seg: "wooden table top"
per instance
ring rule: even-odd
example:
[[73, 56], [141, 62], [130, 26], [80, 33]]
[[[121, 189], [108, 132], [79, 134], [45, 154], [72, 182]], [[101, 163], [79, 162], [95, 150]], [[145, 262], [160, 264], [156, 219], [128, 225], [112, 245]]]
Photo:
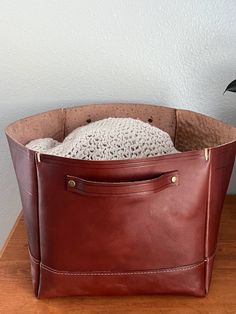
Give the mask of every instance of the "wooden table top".
[[225, 202], [222, 217], [216, 258], [214, 268], [211, 288], [207, 297], [201, 298], [178, 296], [156, 296], [102, 297], [76, 297], [45, 299], [39, 300], [34, 297], [32, 288], [29, 261], [27, 249], [27, 242], [23, 219], [21, 218], [0, 260], [0, 314], [37, 313], [42, 313], [46, 314], [51, 313], [82, 313], [107, 313], [111, 314], [120, 313], [166, 313], [170, 314], [214, 313], [214, 314], [223, 313], [236, 314], [236, 196], [227, 196]]

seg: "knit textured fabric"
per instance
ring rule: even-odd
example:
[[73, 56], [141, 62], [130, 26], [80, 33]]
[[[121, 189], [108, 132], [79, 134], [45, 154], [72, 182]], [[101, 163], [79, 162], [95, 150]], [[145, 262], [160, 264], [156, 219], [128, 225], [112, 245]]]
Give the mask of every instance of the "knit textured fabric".
[[142, 121], [131, 118], [106, 118], [75, 129], [66, 137], [62, 143], [51, 138], [37, 139], [31, 141], [26, 146], [31, 149], [42, 153], [59, 156], [78, 159], [93, 160], [114, 160], [129, 159], [163, 155], [168, 154], [177, 153], [169, 134], [156, 127]]

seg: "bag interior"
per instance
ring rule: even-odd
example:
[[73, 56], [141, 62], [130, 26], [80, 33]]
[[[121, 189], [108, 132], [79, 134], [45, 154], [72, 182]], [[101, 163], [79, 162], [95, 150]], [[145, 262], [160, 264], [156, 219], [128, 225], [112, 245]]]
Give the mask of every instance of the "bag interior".
[[21, 145], [25, 145], [33, 139], [44, 138], [52, 138], [61, 141], [72, 131], [76, 128], [98, 120], [110, 117], [128, 117], [141, 120], [161, 129], [169, 134], [173, 142], [176, 149], [180, 151], [185, 151], [198, 150], [206, 148], [219, 146], [236, 140], [236, 128], [220, 121], [212, 118], [192, 111], [172, 108], [154, 105], [132, 104], [96, 104], [92, 105], [82, 105], [77, 107], [57, 109], [42, 113], [19, 120], [9, 125], [6, 129], [6, 134]]

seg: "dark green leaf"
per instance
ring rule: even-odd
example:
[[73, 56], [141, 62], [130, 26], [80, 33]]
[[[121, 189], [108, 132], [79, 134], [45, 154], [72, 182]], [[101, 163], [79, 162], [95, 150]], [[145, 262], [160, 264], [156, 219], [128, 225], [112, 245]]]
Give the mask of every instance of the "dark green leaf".
[[223, 94], [227, 91], [234, 92], [236, 92], [236, 80], [235, 80], [231, 82], [226, 88]]

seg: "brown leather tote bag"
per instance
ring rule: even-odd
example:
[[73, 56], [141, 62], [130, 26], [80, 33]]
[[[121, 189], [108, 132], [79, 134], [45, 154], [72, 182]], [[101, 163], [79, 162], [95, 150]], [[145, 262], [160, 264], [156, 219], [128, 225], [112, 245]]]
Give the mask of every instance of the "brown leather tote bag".
[[[216, 248], [218, 230], [222, 206], [232, 170], [236, 151], [236, 128], [206, 116], [189, 111], [141, 104], [99, 104], [54, 110], [17, 121], [7, 127], [6, 132], [19, 185], [28, 237], [32, 276], [35, 295], [39, 297], [48, 297], [78, 295], [176, 294], [203, 296], [208, 292]], [[90, 161], [65, 158], [43, 154], [27, 149], [24, 145], [34, 138], [52, 137], [60, 141], [75, 128], [106, 117], [133, 117], [155, 125], [169, 133], [176, 147], [182, 153], [141, 159], [106, 161]]]

